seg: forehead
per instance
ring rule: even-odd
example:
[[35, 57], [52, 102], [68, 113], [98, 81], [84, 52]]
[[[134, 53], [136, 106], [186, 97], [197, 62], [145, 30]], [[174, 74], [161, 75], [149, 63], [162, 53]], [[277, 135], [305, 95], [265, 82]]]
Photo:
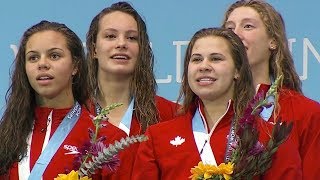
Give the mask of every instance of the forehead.
[[49, 47], [54, 47], [54, 46], [62, 48], [67, 48], [67, 44], [65, 36], [62, 33], [51, 30], [47, 30], [43, 31], [37, 32], [30, 36], [30, 37], [27, 42], [26, 47], [28, 49], [38, 47], [44, 48]]
[[193, 53], [197, 52], [210, 51], [213, 51], [209, 53], [217, 52], [215, 53], [221, 53], [225, 54], [230, 52], [229, 45], [229, 43], [225, 38], [217, 36], [210, 36], [203, 37], [196, 40], [192, 50]]
[[250, 7], [239, 7], [235, 9], [230, 13], [230, 14], [227, 20], [228, 21], [247, 20], [252, 20], [261, 21], [261, 18], [259, 14], [254, 8]]
[[137, 31], [137, 23], [135, 19], [130, 15], [126, 13], [119, 11], [115, 11], [104, 15], [101, 19], [99, 23], [99, 26], [101, 30], [104, 30], [110, 28], [118, 30], [133, 30]]

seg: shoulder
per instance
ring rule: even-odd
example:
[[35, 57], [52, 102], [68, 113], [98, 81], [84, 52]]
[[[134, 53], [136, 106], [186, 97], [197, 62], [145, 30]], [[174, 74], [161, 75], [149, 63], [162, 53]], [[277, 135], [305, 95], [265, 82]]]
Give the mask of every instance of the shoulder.
[[160, 122], [169, 120], [175, 117], [177, 111], [180, 106], [179, 104], [168, 100], [160, 96], [156, 96], [155, 99], [156, 105], [160, 118]]
[[152, 125], [148, 128], [148, 132], [152, 135], [153, 135], [157, 136], [158, 134], [162, 136], [162, 135], [180, 131], [181, 130], [183, 131], [190, 128], [187, 128], [190, 126], [191, 128], [191, 122], [192, 116], [191, 118], [190, 114], [186, 114], [174, 118], [170, 120]]
[[168, 108], [175, 107], [177, 104], [178, 106], [178, 103], [171, 101], [163, 97], [157, 95], [156, 97], [155, 95], [155, 100], [157, 107], [170, 107]]
[[307, 97], [302, 94], [295, 91], [284, 88], [280, 90], [279, 101], [280, 108], [280, 112], [282, 115], [285, 114], [285, 116], [289, 116], [286, 118], [303, 119], [310, 118], [314, 118], [314, 116], [319, 117], [320, 117], [320, 106], [319, 102], [317, 102]]
[[293, 104], [304, 106], [306, 106], [320, 110], [320, 106], [319, 102], [318, 102], [307, 97], [300, 93], [293, 90], [288, 89], [284, 88], [280, 90], [280, 95], [279, 100], [282, 101], [286, 102], [290, 102]]

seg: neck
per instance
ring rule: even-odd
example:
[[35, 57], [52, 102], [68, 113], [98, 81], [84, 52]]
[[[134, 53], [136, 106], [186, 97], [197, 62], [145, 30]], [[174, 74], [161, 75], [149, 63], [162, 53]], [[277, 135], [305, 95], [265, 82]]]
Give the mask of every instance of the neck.
[[204, 110], [205, 114], [209, 129], [211, 130], [213, 127], [225, 113], [227, 109], [229, 100], [219, 101], [209, 101], [203, 100], [205, 101], [202, 101], [204, 106]]
[[46, 107], [50, 108], [59, 109], [69, 108], [73, 106], [75, 102], [74, 103], [74, 98], [71, 92], [71, 95], [67, 95], [62, 97], [63, 96], [52, 98], [50, 98], [42, 97], [38, 95], [36, 98], [37, 105], [41, 107]]
[[121, 80], [123, 81], [116, 80], [104, 79], [99, 79], [99, 88], [100, 90], [97, 95], [97, 101], [100, 105], [101, 107], [105, 107], [114, 103], [122, 103], [123, 105], [111, 111], [109, 115], [108, 114], [109, 119], [108, 121], [112, 124], [116, 126], [119, 126], [119, 124], [129, 105], [131, 97], [130, 92], [130, 81], [128, 80]]
[[130, 98], [131, 100], [130, 91], [130, 81], [122, 81], [114, 80], [116, 81], [104, 80], [99, 80], [99, 87], [100, 91], [98, 92], [97, 97], [96, 97], [99, 104], [103, 107], [115, 103], [123, 103], [124, 105], [129, 104]]
[[251, 70], [253, 78], [254, 87], [256, 87], [260, 84], [271, 84], [270, 80], [269, 65], [270, 64], [265, 65], [264, 63], [263, 65], [251, 67]]

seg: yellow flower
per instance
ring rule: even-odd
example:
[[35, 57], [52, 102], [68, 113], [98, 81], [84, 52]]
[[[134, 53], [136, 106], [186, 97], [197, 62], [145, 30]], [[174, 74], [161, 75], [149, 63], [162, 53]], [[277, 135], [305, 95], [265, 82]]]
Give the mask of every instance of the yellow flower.
[[203, 163], [201, 160], [198, 164], [198, 166], [196, 166], [193, 168], [191, 168], [191, 171], [190, 171], [192, 175], [188, 178], [191, 178], [193, 180], [197, 180], [199, 176], [200, 177], [203, 177], [205, 179], [209, 179], [213, 176], [211, 175], [217, 174], [219, 173], [219, 169], [215, 166], [208, 164], [203, 164]]
[[78, 171], [76, 171], [72, 170], [69, 174], [65, 175], [67, 174], [58, 174], [58, 177], [56, 178], [53, 179], [55, 180], [90, 180], [92, 179], [86, 176], [84, 177], [79, 177]]
[[220, 173], [223, 174], [227, 174], [229, 175], [233, 173], [233, 165], [234, 167], [233, 163], [229, 162], [227, 164], [223, 163], [222, 163], [217, 167], [220, 169]]
[[224, 179], [228, 180], [231, 179], [231, 176], [230, 176], [233, 172], [233, 168], [234, 164], [230, 162], [226, 163], [228, 164], [222, 163], [217, 167], [220, 169], [220, 174], [223, 174]]
[[226, 163], [228, 164], [222, 163], [218, 166], [219, 167], [208, 164], [203, 164], [203, 162], [201, 160], [198, 164], [198, 166], [196, 166], [193, 168], [191, 168], [191, 171], [190, 171], [192, 175], [189, 178], [193, 179], [191, 180], [196, 180], [200, 178], [205, 180], [210, 179], [214, 177], [219, 176], [224, 177], [224, 179], [229, 180], [231, 179], [231, 175], [233, 172], [233, 168], [234, 164], [230, 162]]

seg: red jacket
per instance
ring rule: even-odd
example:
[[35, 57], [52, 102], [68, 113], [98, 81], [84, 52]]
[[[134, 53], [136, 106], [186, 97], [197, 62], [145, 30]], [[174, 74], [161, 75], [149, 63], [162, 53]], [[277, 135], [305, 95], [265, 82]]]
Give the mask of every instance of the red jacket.
[[[52, 179], [56, 177], [60, 174], [65, 173], [66, 170], [70, 172], [73, 168], [73, 165], [75, 154], [71, 153], [74, 151], [78, 151], [80, 147], [82, 147], [84, 143], [88, 141], [89, 139], [88, 129], [89, 127], [94, 130], [94, 126], [88, 112], [85, 107], [82, 107], [81, 112], [80, 118], [75, 125], [57, 151], [50, 162], [43, 174], [43, 179]], [[40, 154], [42, 147], [43, 142], [45, 137], [46, 131], [40, 131], [47, 126], [47, 118], [52, 108], [43, 108], [37, 107], [35, 111], [36, 119], [32, 137], [30, 161], [30, 169], [31, 171]], [[106, 144], [113, 143], [114, 141], [126, 136], [126, 134], [113, 126], [113, 125], [107, 122], [107, 126], [100, 129], [100, 135], [104, 135], [108, 138], [103, 142]], [[52, 117], [52, 130], [50, 136], [51, 137], [54, 132], [57, 128], [70, 109], [54, 109]], [[16, 162], [13, 166], [7, 175], [0, 177], [1, 179], [19, 180], [18, 169], [18, 165]]]
[[[197, 165], [201, 159], [195, 141], [192, 128], [192, 120], [195, 110], [191, 109], [189, 112], [170, 121], [154, 125], [149, 127], [146, 134], [149, 138], [149, 140], [140, 144], [133, 170], [132, 179], [136, 180], [147, 179], [158, 180], [156, 179], [167, 180], [171, 179], [186, 180], [191, 174], [190, 169]], [[272, 167], [260, 178], [265, 179], [301, 179], [301, 169], [299, 156], [296, 147], [294, 147], [295, 143], [292, 142], [292, 136], [288, 140], [280, 146], [273, 159]], [[216, 160], [217, 164], [224, 162], [228, 134], [231, 126], [231, 119], [233, 119], [233, 111], [231, 107], [218, 123], [211, 136], [210, 140], [210, 144]], [[266, 131], [266, 127], [270, 125], [269, 123], [263, 123], [261, 119], [258, 124], [268, 124], [264, 126], [259, 126], [260, 130], [260, 135], [259, 140], [262, 142], [266, 142], [269, 138], [268, 134], [271, 131]], [[174, 146], [169, 142], [178, 136], [184, 138], [185, 142], [178, 146]]]
[[[137, 142], [136, 144], [130, 145], [130, 146], [119, 153], [120, 161], [120, 166], [117, 171], [110, 174], [110, 171], [106, 173], [109, 174], [106, 179], [111, 180], [109, 179], [118, 180], [127, 180], [131, 179], [132, 169], [139, 145]], [[177, 109], [179, 105], [159, 96], [156, 96], [156, 106], [160, 117], [159, 122], [163, 122], [171, 119], [175, 116], [176, 112], [176, 108]], [[139, 122], [137, 118], [133, 112], [133, 115], [131, 123], [130, 132], [129, 136], [141, 134], [141, 128]]]
[[[295, 91], [284, 88], [279, 90], [279, 98], [278, 102], [280, 107], [278, 118], [284, 121], [293, 121], [295, 130], [297, 133], [298, 138], [297, 143], [302, 161], [303, 179], [318, 179], [320, 175], [320, 165], [318, 165], [320, 161], [320, 129], [319, 131], [320, 123], [320, 106], [319, 102], [314, 101], [310, 99]], [[269, 89], [270, 85], [262, 85], [258, 88], [260, 92], [265, 92]], [[274, 118], [272, 115], [269, 121], [273, 122]]]

